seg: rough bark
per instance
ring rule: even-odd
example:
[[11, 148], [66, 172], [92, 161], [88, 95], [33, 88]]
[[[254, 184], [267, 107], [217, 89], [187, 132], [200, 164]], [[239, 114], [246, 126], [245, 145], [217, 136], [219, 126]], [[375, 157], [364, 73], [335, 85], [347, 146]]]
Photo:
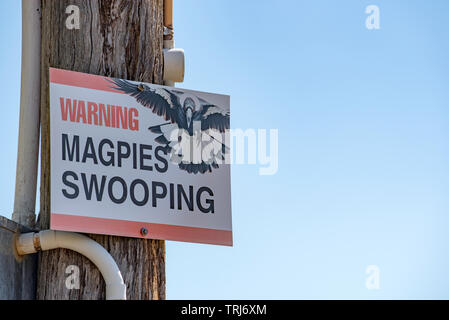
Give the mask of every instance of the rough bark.
[[[49, 119], [49, 67], [65, 69], [93, 74], [162, 84], [163, 0], [42, 0], [42, 52], [41, 151], [41, 187], [40, 212], [38, 224], [41, 229], [48, 229], [50, 217], [50, 152]], [[115, 237], [111, 236], [89, 235], [95, 240], [105, 247], [115, 259], [121, 271], [127, 286], [127, 299], [165, 299], [165, 241]], [[97, 268], [89, 261], [77, 253], [60, 249], [41, 253], [39, 259], [37, 294], [37, 299], [105, 299], [105, 284]], [[68, 16], [65, 9], [70, 5], [77, 5], [80, 10], [80, 29], [67, 30], [65, 22]], [[68, 276], [65, 272], [68, 265], [74, 265], [80, 267], [80, 289], [67, 289], [65, 283]]]

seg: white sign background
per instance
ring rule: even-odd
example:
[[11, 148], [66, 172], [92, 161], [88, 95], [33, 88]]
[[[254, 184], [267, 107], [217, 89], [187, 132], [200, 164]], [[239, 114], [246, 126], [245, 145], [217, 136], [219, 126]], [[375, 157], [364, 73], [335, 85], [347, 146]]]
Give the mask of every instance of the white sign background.
[[[231, 239], [226, 241], [205, 239], [201, 241], [201, 236], [192, 237], [188, 235], [196, 229], [190, 229], [185, 238], [169, 239], [171, 235], [157, 237], [162, 239], [201, 242], [232, 245], [231, 197], [230, 190], [230, 164], [221, 164], [210, 172], [194, 174], [181, 169], [166, 156], [168, 163], [168, 170], [163, 174], [154, 169], [155, 159], [154, 150], [159, 144], [153, 140], [160, 135], [148, 131], [149, 127], [168, 122], [164, 118], [153, 113], [151, 109], [140, 105], [133, 97], [126, 94], [87, 88], [85, 83], [76, 83], [88, 75], [55, 69], [51, 69], [50, 97], [51, 151], [51, 203], [52, 221], [53, 214], [137, 222], [142, 223], [178, 226], [203, 229], [229, 231]], [[79, 135], [81, 159], [87, 137], [92, 137], [95, 147], [103, 139], [107, 138], [114, 143], [115, 161], [117, 161], [116, 141], [126, 141], [131, 147], [132, 143], [150, 145], [154, 148], [146, 153], [152, 156], [152, 160], [145, 160], [146, 164], [153, 166], [153, 171], [134, 169], [132, 156], [123, 160], [122, 167], [102, 165], [100, 161], [96, 165], [91, 158], [84, 163], [62, 159], [62, 134], [68, 134], [70, 146], [74, 135]], [[79, 101], [84, 100], [87, 109], [87, 102], [138, 109], [139, 131], [66, 121], [62, 121], [60, 97]], [[86, 199], [81, 174], [85, 173], [89, 183], [91, 174], [95, 174], [99, 183], [103, 174], [107, 177], [105, 189], [101, 201], [97, 201], [94, 191], [91, 201]], [[110, 200], [107, 190], [109, 180], [116, 175], [125, 180], [128, 187], [128, 195], [125, 203], [117, 204]], [[149, 189], [149, 200], [145, 206], [137, 206], [131, 200], [129, 192], [130, 183], [136, 179], [145, 180]], [[198, 92], [176, 88], [176, 90], [195, 95], [211, 103], [229, 110], [230, 101], [229, 96]], [[190, 211], [184, 201], [182, 210], [178, 210], [176, 185], [181, 184], [188, 195], [190, 185], [194, 187], [194, 212]], [[212, 198], [214, 202], [214, 213], [203, 213], [198, 209], [196, 201], [196, 191], [201, 187], [209, 187], [213, 192], [213, 197], [204, 192], [201, 201], [206, 208], [205, 198]], [[69, 178], [70, 182], [77, 184], [79, 188], [79, 196], [75, 199], [67, 199], [62, 191], [73, 193], [73, 190], [63, 183], [63, 174], [67, 171], [74, 171], [78, 177], [77, 181]], [[157, 207], [152, 207], [152, 194], [151, 185], [152, 181], [163, 182], [167, 188], [167, 196], [163, 199], [157, 199]], [[175, 184], [175, 209], [170, 208], [169, 191], [169, 183]], [[79, 230], [79, 227], [63, 226], [55, 226], [52, 222], [52, 227], [69, 231], [92, 232], [92, 226], [86, 230]], [[139, 186], [135, 188], [136, 199], [142, 200], [144, 196], [143, 188]], [[122, 195], [122, 187], [116, 182], [113, 191], [118, 198]], [[100, 81], [106, 81], [104, 77], [89, 76]], [[110, 230], [108, 234], [121, 236], [115, 230]], [[135, 229], [126, 236], [136, 236]], [[152, 237], [150, 224], [148, 238]], [[105, 233], [103, 227], [97, 233]], [[147, 86], [162, 87], [146, 83]], [[98, 158], [98, 147], [95, 151]], [[68, 81], [59, 80], [72, 78]], [[107, 146], [105, 152], [111, 149]]]

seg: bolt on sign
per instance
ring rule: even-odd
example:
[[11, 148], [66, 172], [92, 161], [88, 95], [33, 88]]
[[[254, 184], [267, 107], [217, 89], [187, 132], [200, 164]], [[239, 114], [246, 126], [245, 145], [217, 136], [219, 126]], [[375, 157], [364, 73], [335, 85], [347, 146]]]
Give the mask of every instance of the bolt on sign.
[[50, 68], [51, 194], [51, 229], [132, 237], [172, 240], [225, 245], [232, 246], [232, 233], [229, 154], [230, 96], [187, 90]]

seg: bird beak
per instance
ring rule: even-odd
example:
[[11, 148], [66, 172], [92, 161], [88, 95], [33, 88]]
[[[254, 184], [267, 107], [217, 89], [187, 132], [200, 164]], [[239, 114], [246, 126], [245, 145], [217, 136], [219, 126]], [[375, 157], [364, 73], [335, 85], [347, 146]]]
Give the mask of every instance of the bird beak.
[[192, 110], [189, 108], [186, 112], [186, 117], [188, 121], [188, 125], [190, 126], [190, 124], [192, 117]]

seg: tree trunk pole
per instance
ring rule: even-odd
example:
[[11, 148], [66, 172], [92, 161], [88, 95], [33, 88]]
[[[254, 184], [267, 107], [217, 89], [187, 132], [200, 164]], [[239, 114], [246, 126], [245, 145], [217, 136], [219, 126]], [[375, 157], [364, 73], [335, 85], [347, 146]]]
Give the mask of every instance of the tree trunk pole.
[[[163, 64], [163, 0], [42, 0], [41, 117], [41, 188], [40, 211], [38, 224], [41, 230], [49, 229], [50, 213], [50, 164], [49, 67], [152, 83], [162, 84]], [[97, 235], [88, 235], [107, 249], [118, 264], [127, 287], [127, 299], [165, 299], [165, 241], [139, 239]], [[60, 249], [40, 253], [38, 272], [37, 299], [105, 299], [105, 284], [99, 271], [89, 260], [74, 252]], [[66, 13], [66, 8], [71, 5], [79, 6], [80, 18], [79, 29], [67, 29], [66, 20], [71, 15]], [[79, 267], [79, 289], [68, 289], [65, 283], [70, 274], [65, 271], [68, 266]], [[73, 271], [73, 267], [66, 270]]]

